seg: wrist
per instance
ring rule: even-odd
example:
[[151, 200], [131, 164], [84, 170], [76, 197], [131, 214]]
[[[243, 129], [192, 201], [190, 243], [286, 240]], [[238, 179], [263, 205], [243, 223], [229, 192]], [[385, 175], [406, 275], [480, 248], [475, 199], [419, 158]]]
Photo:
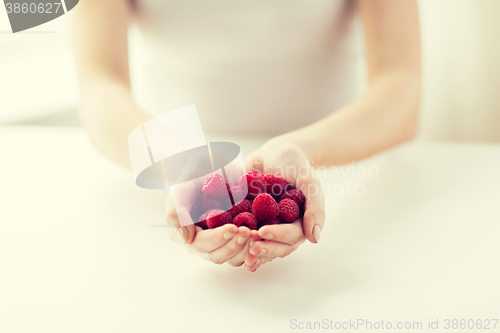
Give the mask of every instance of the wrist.
[[310, 131], [305, 129], [302, 129], [287, 133], [277, 138], [278, 139], [283, 142], [298, 147], [310, 162], [314, 161], [317, 157], [318, 141], [319, 141], [316, 135]]

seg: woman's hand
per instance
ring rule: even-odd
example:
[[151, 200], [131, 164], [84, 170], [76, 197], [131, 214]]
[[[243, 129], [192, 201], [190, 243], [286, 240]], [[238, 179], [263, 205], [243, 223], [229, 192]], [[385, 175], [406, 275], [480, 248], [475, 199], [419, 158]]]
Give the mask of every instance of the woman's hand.
[[[178, 216], [171, 194], [169, 192], [166, 202], [166, 221], [169, 228], [168, 230], [170, 238], [174, 241], [183, 244], [190, 253], [195, 254], [204, 259], [217, 264], [222, 264], [226, 262], [232, 266], [240, 266], [244, 263], [245, 255], [248, 251], [249, 247], [249, 240], [257, 240], [258, 236], [256, 231], [252, 231], [246, 227], [237, 227], [233, 224], [229, 224], [213, 229], [204, 230], [192, 223], [182, 227], [181, 226]], [[189, 214], [183, 219], [190, 219]]]
[[318, 243], [325, 220], [324, 199], [320, 180], [315, 175], [303, 151], [284, 137], [279, 137], [269, 141], [256, 151], [251, 154], [246, 160], [246, 167], [248, 171], [254, 171], [262, 173], [273, 174], [283, 177], [290, 183], [294, 185], [303, 192], [306, 197], [304, 217], [290, 224], [272, 225], [261, 227], [257, 233], [260, 240], [252, 241], [249, 251], [245, 257], [245, 264], [248, 271], [255, 271], [259, 266], [272, 260], [277, 257], [285, 257], [294, 251], [307, 239], [313, 243]]

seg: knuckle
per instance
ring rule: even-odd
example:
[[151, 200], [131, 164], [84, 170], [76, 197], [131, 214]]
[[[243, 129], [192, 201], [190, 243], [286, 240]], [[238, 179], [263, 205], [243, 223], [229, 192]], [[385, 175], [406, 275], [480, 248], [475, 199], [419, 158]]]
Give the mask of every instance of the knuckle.
[[214, 264], [221, 265], [225, 263], [225, 261], [221, 259], [217, 259], [212, 262], [216, 263]]
[[244, 262], [228, 262], [229, 265], [233, 267], [238, 267], [242, 266]]
[[300, 148], [294, 145], [290, 145], [286, 144], [288, 145], [283, 145], [280, 151], [280, 153], [284, 156], [288, 156], [291, 154], [298, 154], [302, 153], [300, 149]]
[[236, 253], [238, 250], [239, 249], [235, 242], [231, 242], [224, 246], [222, 250], [223, 250], [223, 255], [226, 257], [230, 256]]
[[174, 231], [173, 230], [169, 230], [168, 233], [169, 238], [174, 242], [178, 243], [179, 242]]
[[221, 256], [226, 257], [224, 258], [229, 258], [233, 256], [234, 256], [234, 251], [233, 251], [230, 249], [225, 249], [221, 252]]
[[211, 262], [215, 263], [213, 264], [222, 265], [224, 262], [225, 264], [225, 260], [224, 260], [220, 258], [209, 257]]
[[294, 252], [297, 247], [294, 246], [289, 248], [284, 252], [282, 253], [278, 256], [276, 257], [283, 258], [284, 258], [291, 254], [293, 252]]
[[174, 222], [177, 218], [177, 213], [174, 211], [173, 211], [170, 210], [165, 213], [165, 220], [168, 225], [173, 224], [173, 220]]
[[192, 254], [197, 254], [198, 252], [194, 250], [191, 246], [185, 246], [187, 251]]
[[325, 208], [323, 207], [318, 207], [317, 211], [319, 216], [322, 218], [324, 218], [326, 215]]
[[202, 254], [208, 254], [206, 253], [210, 252], [205, 249], [201, 248], [197, 246], [192, 246], [194, 247], [194, 251], [198, 252]]

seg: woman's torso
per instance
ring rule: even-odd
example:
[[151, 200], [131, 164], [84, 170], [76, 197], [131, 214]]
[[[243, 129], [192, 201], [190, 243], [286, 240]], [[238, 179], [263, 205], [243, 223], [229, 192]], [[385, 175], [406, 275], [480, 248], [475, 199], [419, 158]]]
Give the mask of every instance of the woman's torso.
[[196, 104], [204, 130], [211, 132], [245, 133], [274, 135], [307, 125], [329, 114], [356, 97], [363, 85], [362, 57], [355, 16], [355, 2], [347, 0], [255, 0], [251, 1], [233, 0], [190, 0], [176, 1], [154, 0], [136, 0], [135, 5], [139, 44], [132, 43], [132, 77], [138, 103], [151, 115], [156, 115], [190, 104]]

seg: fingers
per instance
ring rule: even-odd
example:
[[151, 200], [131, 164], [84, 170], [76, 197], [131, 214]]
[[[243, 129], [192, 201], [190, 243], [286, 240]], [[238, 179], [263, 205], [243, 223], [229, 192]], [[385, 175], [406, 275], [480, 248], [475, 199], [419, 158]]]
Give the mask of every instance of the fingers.
[[247, 172], [251, 172], [252, 171], [262, 173], [264, 169], [261, 160], [258, 155], [260, 151], [253, 151], [245, 160], [245, 168]]
[[233, 266], [241, 266], [244, 261], [244, 253], [246, 247], [248, 251], [248, 241], [251, 235], [250, 229], [246, 227], [240, 227], [236, 236], [222, 246], [209, 253], [210, 260], [217, 264], [221, 264], [225, 262]]
[[260, 257], [262, 258], [256, 258], [255, 262], [252, 264], [251, 265], [249, 264], [245, 261], [245, 266], [247, 270], [247, 271], [254, 272], [260, 267], [264, 264], [270, 262], [276, 258], [264, 257]]
[[304, 233], [308, 240], [313, 243], [318, 243], [320, 238], [320, 234], [325, 222], [325, 205], [321, 182], [318, 178], [313, 175], [306, 177], [297, 179], [297, 187], [302, 190], [306, 198], [305, 210], [303, 220], [303, 227]]
[[259, 236], [263, 239], [270, 240], [291, 245], [292, 245], [305, 239], [305, 237], [302, 225], [302, 219], [299, 219], [294, 222], [289, 224], [269, 225], [261, 227], [258, 231]]
[[213, 251], [219, 248], [230, 241], [238, 232], [238, 228], [233, 224], [228, 224], [212, 229], [203, 230], [197, 233], [193, 241], [189, 246], [196, 251], [203, 253], [208, 253]]
[[253, 241], [260, 240], [262, 239], [258, 236], [258, 234], [257, 230], [251, 230], [251, 234], [246, 243], [243, 249], [237, 254], [234, 257], [226, 262], [232, 266], [238, 267], [245, 263], [245, 258], [248, 253], [249, 247]]
[[[274, 241], [268, 240], [256, 241], [252, 242], [248, 252], [245, 256], [245, 265], [247, 270], [253, 272], [259, 267], [265, 263], [271, 261], [275, 258], [278, 257], [282, 258], [287, 256], [297, 249], [306, 239], [303, 235], [302, 231], [300, 231], [300, 237], [291, 245]], [[297, 222], [297, 226], [294, 228], [300, 228]]]
[[[292, 242], [289, 244], [268, 240], [259, 240], [252, 242], [248, 251], [245, 256], [245, 266], [248, 271], [255, 272], [257, 268], [270, 261], [278, 257], [281, 258], [285, 257], [297, 249], [306, 239], [304, 236], [299, 219], [293, 223], [285, 225], [269, 226], [263, 227], [257, 232], [260, 236], [262, 231], [262, 235], [267, 236], [271, 234], [283, 235], [282, 240], [286, 240]], [[288, 232], [296, 236], [286, 239]], [[282, 229], [283, 233], [278, 229]]]
[[246, 267], [251, 266], [256, 266], [256, 262], [258, 261], [259, 257], [253, 255], [248, 252], [245, 255], [245, 265]]
[[299, 245], [303, 243], [306, 239], [303, 231], [301, 218], [300, 219], [290, 224], [272, 225], [264, 226], [258, 230], [258, 235], [266, 241], [257, 241], [253, 243], [245, 257], [245, 265], [248, 271], [254, 271], [263, 264], [270, 261], [276, 257], [283, 257], [288, 255], [297, 249]]
[[249, 254], [253, 256], [260, 257], [278, 257], [282, 258], [287, 256], [294, 251], [303, 243], [304, 240], [293, 245], [290, 245], [272, 241], [256, 241], [252, 243], [249, 250]]
[[[168, 227], [168, 232], [171, 239], [176, 242], [186, 244], [190, 244], [193, 240], [196, 234], [196, 231], [194, 223], [188, 225], [184, 227], [180, 226], [179, 218], [172, 199], [171, 195], [169, 194], [166, 201], [166, 208], [165, 219]], [[192, 222], [191, 217], [187, 211], [182, 210], [178, 212], [183, 215], [183, 219], [187, 219]]]

